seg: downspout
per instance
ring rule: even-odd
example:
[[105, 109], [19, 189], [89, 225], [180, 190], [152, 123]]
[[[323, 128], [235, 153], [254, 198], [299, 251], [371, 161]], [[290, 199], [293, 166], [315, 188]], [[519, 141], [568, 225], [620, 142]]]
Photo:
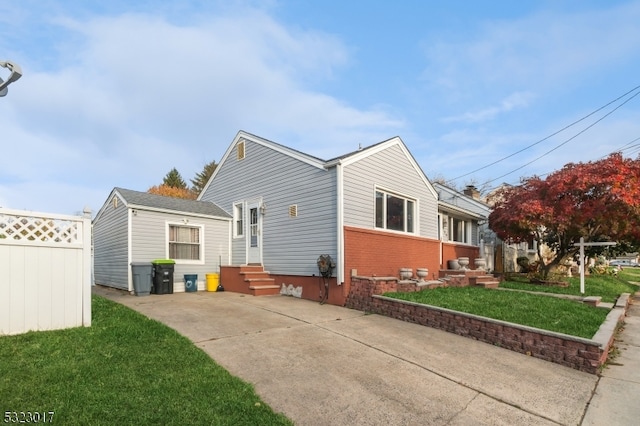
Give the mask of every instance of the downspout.
[[130, 266], [132, 262], [132, 246], [133, 214], [133, 208], [127, 207], [127, 265], [128, 287], [128, 292], [133, 292], [133, 278], [132, 269]]
[[439, 262], [440, 268], [445, 269], [447, 269], [448, 265], [446, 267], [443, 263], [443, 246], [442, 225], [442, 216], [443, 215], [439, 214], [437, 215], [438, 219], [437, 223], [438, 229], [437, 233], [439, 244]]
[[344, 218], [343, 216], [344, 208], [343, 168], [342, 161], [338, 160], [336, 167], [337, 199], [337, 257], [338, 261], [337, 270], [337, 284], [340, 285], [344, 284], [345, 278], [345, 266], [344, 243]]

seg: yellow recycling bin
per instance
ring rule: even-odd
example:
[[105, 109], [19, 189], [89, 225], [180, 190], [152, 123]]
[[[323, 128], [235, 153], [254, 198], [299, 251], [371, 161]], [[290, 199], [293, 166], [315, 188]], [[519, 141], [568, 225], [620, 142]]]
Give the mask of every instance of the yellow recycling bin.
[[216, 292], [219, 284], [219, 274], [217, 273], [212, 273], [210, 274], [206, 274], [206, 283], [207, 291], [212, 292]]

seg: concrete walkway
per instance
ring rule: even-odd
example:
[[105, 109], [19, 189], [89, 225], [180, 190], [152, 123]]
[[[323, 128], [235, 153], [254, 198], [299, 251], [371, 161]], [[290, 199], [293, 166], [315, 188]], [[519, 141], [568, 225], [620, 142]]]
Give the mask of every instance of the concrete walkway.
[[137, 297], [115, 290], [97, 286], [93, 292], [121, 303], [169, 326], [186, 336], [232, 374], [252, 383], [260, 397], [275, 410], [284, 413], [298, 425], [546, 425], [632, 425], [640, 418], [640, 405], [634, 402], [640, 394], [640, 312], [633, 311], [625, 331], [616, 364], [606, 370], [602, 378], [441, 331], [376, 315], [367, 315], [358, 311], [279, 295], [256, 297], [227, 292], [203, 292]]
[[636, 425], [640, 423], [640, 293], [636, 293], [625, 318], [625, 326], [614, 344], [617, 353], [602, 373], [582, 425], [594, 426], [605, 425]]

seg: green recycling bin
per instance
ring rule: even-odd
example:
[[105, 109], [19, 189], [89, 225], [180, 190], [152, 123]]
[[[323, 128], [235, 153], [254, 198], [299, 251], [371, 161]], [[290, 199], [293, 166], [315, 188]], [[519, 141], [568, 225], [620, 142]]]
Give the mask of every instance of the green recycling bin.
[[184, 275], [185, 287], [185, 291], [188, 292], [193, 292], [197, 291], [197, 274], [186, 274]]

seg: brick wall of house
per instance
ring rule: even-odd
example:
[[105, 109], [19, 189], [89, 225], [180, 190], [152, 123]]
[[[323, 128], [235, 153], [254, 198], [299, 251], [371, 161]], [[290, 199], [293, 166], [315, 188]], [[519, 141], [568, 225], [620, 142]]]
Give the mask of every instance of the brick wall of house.
[[398, 277], [400, 268], [412, 268], [415, 276], [416, 268], [429, 268], [429, 278], [437, 277], [440, 266], [440, 242], [436, 240], [408, 235], [350, 227], [344, 227], [345, 265], [345, 275], [349, 276], [352, 269], [356, 269], [359, 276], [393, 276]]
[[380, 314], [401, 320], [435, 328], [498, 346], [582, 371], [596, 374], [607, 358], [608, 346], [603, 347], [595, 341], [560, 334], [448, 310], [379, 296], [386, 292], [404, 291], [408, 289], [399, 289], [397, 280], [383, 277], [376, 278], [352, 277], [349, 296], [346, 303], [347, 307], [363, 311]]
[[475, 246], [470, 246], [457, 243], [449, 242], [443, 242], [442, 246], [443, 258], [444, 266], [443, 264], [443, 269], [446, 269], [447, 265], [447, 260], [452, 259], [456, 259], [460, 257], [468, 257], [470, 261], [469, 268], [475, 268], [474, 263], [475, 258], [479, 257], [479, 248]]

